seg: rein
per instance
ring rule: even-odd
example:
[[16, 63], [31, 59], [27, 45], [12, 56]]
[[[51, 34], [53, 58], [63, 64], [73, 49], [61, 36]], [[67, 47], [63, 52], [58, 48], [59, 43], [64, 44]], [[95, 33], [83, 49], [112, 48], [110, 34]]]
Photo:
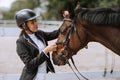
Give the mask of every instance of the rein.
[[[76, 54], [76, 52], [69, 47], [68, 44], [70, 40], [72, 34], [74, 30], [75, 31], [77, 35], [80, 42], [82, 43], [79, 35], [77, 30], [76, 29], [74, 20], [68, 19], [69, 18], [64, 18], [63, 21], [68, 21], [72, 22], [71, 28], [70, 29], [65, 40], [63, 41], [65, 42], [59, 42], [56, 44], [64, 44], [65, 45], [65, 49], [69, 49], [71, 52], [72, 50], [72, 54]], [[88, 79], [80, 73], [76, 66], [74, 61], [72, 57], [71, 56], [71, 61], [76, 70], [79, 74], [81, 76], [86, 80], [90, 80]], [[79, 80], [81, 80], [75, 72], [72, 67], [69, 61], [67, 59], [67, 63], [74, 73]]]

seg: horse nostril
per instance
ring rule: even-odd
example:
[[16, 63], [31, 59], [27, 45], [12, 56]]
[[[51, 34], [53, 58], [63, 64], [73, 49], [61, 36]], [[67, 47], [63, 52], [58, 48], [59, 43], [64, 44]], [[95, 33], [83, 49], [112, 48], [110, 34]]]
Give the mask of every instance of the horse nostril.
[[60, 57], [61, 56], [62, 57], [66, 57], [65, 53], [61, 53]]
[[66, 56], [66, 54], [64, 53], [61, 54], [64, 56]]
[[61, 57], [63, 57], [63, 54], [58, 55]]

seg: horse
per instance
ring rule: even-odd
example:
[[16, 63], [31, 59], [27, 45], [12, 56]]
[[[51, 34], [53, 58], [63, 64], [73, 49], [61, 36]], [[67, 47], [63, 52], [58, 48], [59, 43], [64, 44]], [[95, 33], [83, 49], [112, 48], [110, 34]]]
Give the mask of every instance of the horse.
[[85, 48], [89, 42], [96, 42], [100, 43], [111, 50], [116, 54], [120, 56], [120, 9], [118, 8], [113, 8], [115, 9], [109, 8], [96, 8], [92, 9], [88, 8], [79, 8], [74, 11], [75, 14], [72, 19], [68, 18], [64, 18], [63, 21], [62, 25], [60, 27], [60, 32], [56, 43], [57, 45], [57, 51], [54, 51], [52, 55], [53, 63], [58, 66], [65, 65], [72, 56], [77, 54], [77, 52], [83, 48]]

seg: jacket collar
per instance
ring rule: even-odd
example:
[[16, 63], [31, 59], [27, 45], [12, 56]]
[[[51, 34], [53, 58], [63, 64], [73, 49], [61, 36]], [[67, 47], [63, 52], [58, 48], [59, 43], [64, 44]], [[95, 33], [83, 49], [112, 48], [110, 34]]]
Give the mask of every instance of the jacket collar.
[[[24, 33], [23, 36], [23, 38], [27, 40], [28, 43], [32, 45], [39, 50], [38, 46], [35, 44], [33, 40], [29, 37], [27, 33]], [[43, 36], [38, 35], [36, 31], [35, 36], [43, 42], [46, 47], [46, 45], [45, 40], [41, 37]]]
[[39, 50], [38, 46], [37, 46], [31, 38], [25, 33], [24, 35], [23, 33], [23, 37], [26, 41], [27, 39], [27, 42]]
[[45, 46], [47, 45], [43, 37], [36, 32], [35, 35], [36, 37], [42, 41]]

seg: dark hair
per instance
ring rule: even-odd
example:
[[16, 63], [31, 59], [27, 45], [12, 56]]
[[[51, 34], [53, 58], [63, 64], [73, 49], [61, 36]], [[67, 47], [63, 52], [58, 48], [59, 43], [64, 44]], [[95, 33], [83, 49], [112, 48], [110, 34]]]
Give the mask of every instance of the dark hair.
[[25, 31], [26, 30], [22, 29], [19, 35], [20, 38], [25, 32]]

